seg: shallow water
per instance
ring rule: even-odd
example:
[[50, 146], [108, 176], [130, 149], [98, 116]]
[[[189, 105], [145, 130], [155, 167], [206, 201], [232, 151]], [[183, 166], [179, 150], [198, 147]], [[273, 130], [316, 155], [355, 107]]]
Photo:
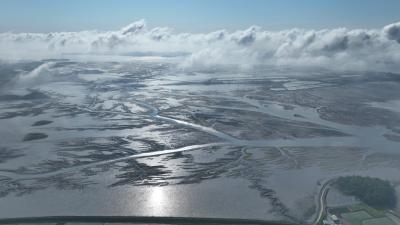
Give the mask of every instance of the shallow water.
[[[0, 217], [38, 216], [71, 215], [80, 215], [84, 216], [89, 215], [152, 216], [181, 216], [196, 217], [259, 218], [264, 219], [266, 214], [270, 208], [267, 200], [260, 198], [257, 191], [249, 189], [247, 183], [240, 180], [224, 179], [204, 182], [200, 185], [194, 184], [174, 186], [146, 187], [120, 187], [111, 189], [102, 187], [94, 187], [79, 191], [63, 191], [61, 195], [59, 190], [49, 189], [37, 192], [33, 194], [20, 197], [10, 197], [5, 201], [0, 202], [8, 206], [1, 209]], [[246, 206], [253, 210], [243, 210], [242, 202], [249, 202]], [[279, 219], [279, 217], [269, 216], [268, 219]]]

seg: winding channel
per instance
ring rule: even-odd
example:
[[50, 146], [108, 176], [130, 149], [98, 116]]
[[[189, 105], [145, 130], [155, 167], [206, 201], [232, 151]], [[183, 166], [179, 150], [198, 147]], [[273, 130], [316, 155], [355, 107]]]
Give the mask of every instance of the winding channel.
[[[191, 151], [207, 147], [218, 146], [235, 146], [258, 147], [284, 147], [305, 146], [309, 147], [342, 146], [360, 146], [371, 147], [368, 142], [363, 144], [358, 138], [360, 134], [354, 131], [359, 131], [360, 127], [339, 124], [321, 119], [315, 109], [311, 109], [295, 105], [291, 105], [295, 110], [285, 110], [274, 107], [266, 106], [255, 100], [246, 97], [239, 97], [212, 95], [199, 95], [210, 98], [222, 98], [234, 100], [243, 103], [247, 103], [252, 108], [229, 107], [219, 106], [208, 106], [206, 107], [225, 108], [235, 110], [240, 110], [256, 112], [270, 115], [291, 121], [307, 121], [321, 126], [325, 129], [331, 129], [346, 132], [352, 136], [338, 137], [321, 137], [293, 139], [257, 140], [242, 140], [212, 128], [189, 122], [177, 119], [159, 115], [159, 110], [155, 107], [145, 102], [133, 99], [129, 99], [129, 101], [147, 110], [149, 115], [154, 119], [161, 120], [169, 123], [173, 123], [194, 129], [217, 137], [222, 140], [219, 142], [197, 145], [192, 145], [180, 148], [171, 149], [149, 152], [140, 153], [123, 157], [95, 162], [82, 165], [77, 165], [60, 169], [54, 171], [37, 173], [23, 174], [13, 171], [0, 171], [2, 175], [8, 175], [16, 179], [33, 179], [42, 177], [51, 176], [74, 171], [78, 171], [86, 168], [113, 163], [131, 159], [135, 159], [176, 153], [178, 152]], [[82, 107], [78, 105], [68, 105], [80, 110], [92, 113], [116, 113], [122, 115], [132, 115], [132, 112], [116, 112], [104, 110], [94, 110], [87, 107]], [[307, 118], [295, 117], [294, 114], [302, 115], [307, 114]], [[268, 103], [277, 105], [279, 103], [267, 101]], [[377, 138], [383, 138], [382, 135], [376, 135]], [[374, 133], [377, 131], [372, 129]]]
[[[358, 141], [353, 137], [325, 137], [307, 138], [295, 139], [257, 140], [242, 140], [231, 136], [227, 134], [209, 127], [204, 126], [177, 119], [159, 115], [159, 110], [155, 107], [145, 102], [130, 99], [130, 101], [146, 109], [152, 118], [165, 121], [169, 123], [173, 123], [198, 130], [214, 136], [222, 140], [221, 142], [210, 143], [199, 145], [192, 145], [180, 148], [141, 153], [123, 157], [80, 165], [63, 168], [55, 171], [38, 173], [24, 174], [20, 174], [17, 172], [4, 170], [0, 171], [2, 175], [8, 174], [14, 178], [19, 179], [33, 179], [48, 176], [52, 176], [64, 173], [81, 170], [86, 168], [118, 162], [131, 159], [135, 159], [162, 155], [195, 150], [202, 148], [216, 146], [228, 146], [265, 147], [283, 147], [306, 146], [310, 147], [354, 145]], [[269, 112], [263, 105], [252, 100], [249, 102], [240, 98], [240, 102], [247, 102], [257, 109], [253, 109], [231, 108], [235, 110], [247, 110], [259, 112], [287, 119], [293, 119], [287, 115]], [[132, 115], [132, 113], [126, 112], [116, 112], [104, 110], [95, 110], [77, 105], [73, 105], [74, 108], [91, 113], [117, 113], [121, 115]], [[210, 97], [216, 97], [221, 98], [221, 96], [207, 96]], [[231, 99], [239, 100], [238, 98], [234, 97]]]

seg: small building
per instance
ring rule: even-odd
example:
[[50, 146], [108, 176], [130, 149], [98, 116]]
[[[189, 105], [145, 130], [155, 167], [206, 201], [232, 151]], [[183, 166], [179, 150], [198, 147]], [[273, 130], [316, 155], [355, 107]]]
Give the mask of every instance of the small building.
[[334, 224], [327, 220], [323, 220], [323, 225], [334, 225]]
[[340, 220], [339, 219], [336, 215], [332, 214], [330, 217], [330, 218], [334, 223], [335, 224], [340, 224]]

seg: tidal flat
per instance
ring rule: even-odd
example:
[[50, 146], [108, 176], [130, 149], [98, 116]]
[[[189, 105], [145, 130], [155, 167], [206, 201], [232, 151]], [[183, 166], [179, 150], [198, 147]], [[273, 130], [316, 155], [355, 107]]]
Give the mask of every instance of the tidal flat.
[[[236, 71], [225, 69], [189, 72], [177, 67], [174, 63], [145, 61], [106, 62], [70, 60], [49, 60], [37, 62], [21, 62], [0, 66], [0, 209], [0, 217], [63, 215], [136, 215], [254, 218], [268, 220], [311, 221], [315, 212], [315, 199], [322, 181], [339, 176], [352, 174], [378, 176], [398, 185], [400, 177], [394, 175], [400, 173], [400, 91], [400, 75], [391, 73], [367, 72], [308, 71], [276, 70], [269, 68], [259, 68], [253, 71]], [[47, 63], [48, 67], [37, 68]]]

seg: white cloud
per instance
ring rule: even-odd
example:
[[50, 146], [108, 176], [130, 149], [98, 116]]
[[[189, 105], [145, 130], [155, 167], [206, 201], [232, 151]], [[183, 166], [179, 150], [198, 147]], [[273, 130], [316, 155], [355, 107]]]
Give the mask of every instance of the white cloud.
[[146, 24], [144, 20], [142, 19], [143, 20], [136, 21], [128, 25], [121, 29], [121, 34], [124, 35], [131, 34], [135, 34], [140, 32], [146, 29]]
[[12, 77], [12, 79], [0, 88], [0, 93], [2, 94], [25, 95], [30, 93], [27, 89], [39, 86], [44, 83], [51, 82], [49, 81], [55, 80], [55, 76], [58, 72], [53, 69], [53, 66], [56, 64], [53, 62], [45, 62], [37, 67], [31, 71], [27, 72], [22, 72], [17, 75]]
[[184, 52], [188, 53], [182, 61], [181, 66], [188, 68], [198, 68], [214, 66], [234, 65], [245, 68], [260, 64], [271, 65], [305, 67], [325, 67], [331, 69], [350, 69], [392, 71], [398, 71], [400, 67], [400, 22], [389, 25], [381, 29], [371, 30], [349, 30], [344, 28], [328, 30], [306, 30], [296, 29], [273, 32], [267, 31], [255, 26], [248, 29], [231, 32], [223, 30], [207, 33], [176, 33], [170, 28], [148, 28], [144, 20], [140, 20], [130, 24], [120, 30], [103, 32], [97, 31], [47, 33], [0, 33], [0, 59], [36, 59], [58, 57], [63, 57], [67, 54], [124, 54], [138, 52], [165, 55], [165, 53]]
[[391, 24], [385, 27], [384, 26], [384, 31], [388, 39], [397, 41], [400, 45], [400, 22], [392, 24]]

